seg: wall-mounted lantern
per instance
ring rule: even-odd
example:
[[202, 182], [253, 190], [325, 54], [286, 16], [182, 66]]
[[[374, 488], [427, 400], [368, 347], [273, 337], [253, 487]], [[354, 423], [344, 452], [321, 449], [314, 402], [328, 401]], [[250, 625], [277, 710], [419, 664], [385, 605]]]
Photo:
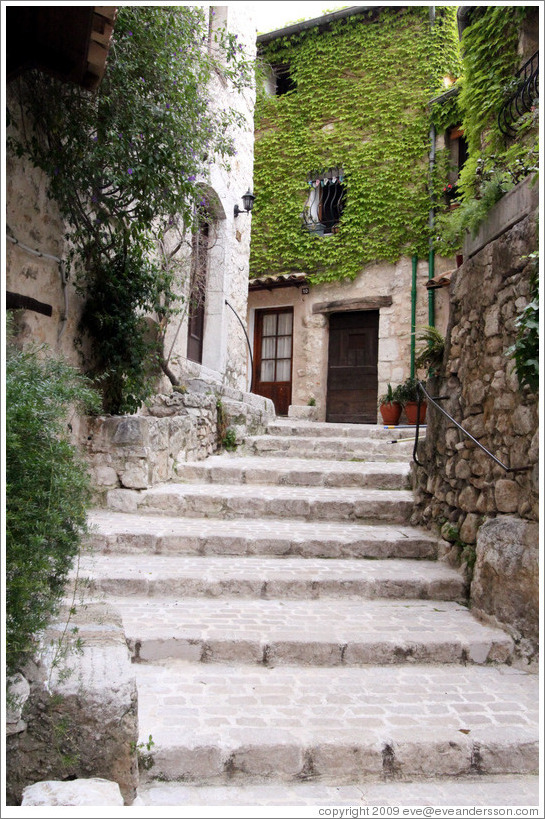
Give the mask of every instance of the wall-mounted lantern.
[[249, 213], [252, 209], [255, 199], [255, 197], [249, 189], [242, 197], [243, 204], [244, 206], [244, 210], [239, 209], [238, 204], [235, 204], [234, 209], [234, 216], [236, 217], [242, 213]]

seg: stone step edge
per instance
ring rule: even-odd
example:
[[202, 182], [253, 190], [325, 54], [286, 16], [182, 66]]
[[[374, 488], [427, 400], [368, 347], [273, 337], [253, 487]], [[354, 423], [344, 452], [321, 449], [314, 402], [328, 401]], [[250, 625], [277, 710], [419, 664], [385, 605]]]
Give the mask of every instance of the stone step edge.
[[[285, 490], [285, 497], [272, 494], [264, 497], [263, 486], [253, 497], [228, 493], [234, 488], [220, 484], [202, 484], [208, 491], [208, 495], [190, 491], [197, 485], [185, 484], [171, 484], [149, 490], [115, 489], [107, 491], [106, 502], [108, 509], [127, 512], [192, 517], [233, 518], [242, 517], [291, 518], [301, 520], [344, 521], [352, 523], [378, 521], [386, 521], [396, 524], [407, 524], [414, 505], [411, 491], [405, 490], [351, 490], [361, 495], [352, 499], [346, 499], [346, 492], [330, 489], [331, 498], [287, 497], [294, 487], [268, 487], [269, 490]], [[390, 494], [399, 494], [398, 498], [386, 497]]]
[[141, 771], [141, 783], [160, 777], [164, 781], [235, 784], [267, 782], [319, 782], [337, 785], [386, 781], [400, 781], [409, 777], [424, 780], [433, 777], [468, 777], [490, 775], [536, 775], [539, 770], [539, 742], [526, 735], [517, 741], [485, 740], [475, 740], [461, 733], [447, 732], [444, 736], [428, 742], [421, 740], [397, 741], [390, 735], [370, 743], [349, 741], [319, 745], [298, 744], [291, 742], [266, 744], [248, 742], [238, 747], [222, 748], [210, 744], [160, 747], [152, 749], [147, 770]]
[[460, 778], [450, 777], [421, 778], [417, 782], [405, 781], [401, 778], [385, 777], [383, 782], [356, 783], [344, 786], [329, 785], [318, 781], [275, 784], [226, 784], [204, 785], [194, 782], [179, 783], [150, 779], [140, 787], [134, 805], [209, 806], [230, 806], [234, 805], [322, 807], [332, 805], [354, 806], [358, 805], [379, 806], [496, 806], [531, 806], [539, 804], [540, 776], [531, 774], [477, 775]]

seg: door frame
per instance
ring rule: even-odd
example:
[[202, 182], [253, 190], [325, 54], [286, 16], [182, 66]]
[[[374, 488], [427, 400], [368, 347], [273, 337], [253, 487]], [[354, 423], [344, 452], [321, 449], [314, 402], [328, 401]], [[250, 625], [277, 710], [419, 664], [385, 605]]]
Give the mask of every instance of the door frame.
[[[291, 404], [293, 391], [293, 369], [294, 347], [295, 314], [294, 305], [282, 305], [252, 308], [251, 325], [253, 344], [252, 350], [253, 364], [252, 380], [253, 384], [253, 391], [257, 394], [262, 394], [256, 392], [258, 383], [271, 384], [288, 385], [289, 395], [288, 407]], [[290, 361], [290, 376], [289, 381], [262, 382], [258, 377], [261, 368], [262, 334], [260, 330], [262, 327], [262, 320], [265, 315], [272, 313], [276, 314], [283, 313], [289, 313], [292, 317]]]

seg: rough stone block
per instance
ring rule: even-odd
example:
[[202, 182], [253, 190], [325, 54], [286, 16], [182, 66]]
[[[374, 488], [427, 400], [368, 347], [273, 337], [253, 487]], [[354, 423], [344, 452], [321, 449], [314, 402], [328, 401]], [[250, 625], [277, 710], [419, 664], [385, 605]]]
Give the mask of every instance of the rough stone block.
[[66, 782], [52, 780], [39, 782], [24, 788], [21, 806], [91, 806], [98, 807], [103, 806], [107, 807], [124, 806], [124, 801], [117, 783], [99, 778], [92, 778], [88, 779], [78, 779]]
[[486, 522], [481, 526], [477, 538], [477, 557], [471, 591], [471, 601], [474, 608], [494, 617], [516, 639], [525, 638], [537, 652], [539, 617], [539, 579], [538, 558], [539, 546], [538, 525], [512, 516], [500, 516]]

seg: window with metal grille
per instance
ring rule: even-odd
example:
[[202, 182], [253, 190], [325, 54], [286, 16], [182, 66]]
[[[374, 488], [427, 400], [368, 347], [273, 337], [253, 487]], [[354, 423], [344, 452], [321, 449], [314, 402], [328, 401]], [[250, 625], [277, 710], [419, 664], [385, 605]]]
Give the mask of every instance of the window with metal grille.
[[344, 209], [346, 197], [346, 190], [344, 182], [344, 172], [342, 168], [334, 167], [323, 173], [312, 172], [307, 177], [307, 183], [309, 187], [309, 195], [303, 211], [303, 228], [320, 235], [335, 233], [338, 231], [341, 217]]

